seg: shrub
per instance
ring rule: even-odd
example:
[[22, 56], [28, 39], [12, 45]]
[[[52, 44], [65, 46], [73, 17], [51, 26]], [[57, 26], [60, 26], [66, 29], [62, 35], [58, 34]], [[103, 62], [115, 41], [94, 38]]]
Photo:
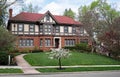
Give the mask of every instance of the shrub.
[[8, 63], [8, 53], [6, 52], [0, 51], [0, 65], [7, 65]]
[[39, 49], [35, 50], [32, 50], [32, 54], [33, 53], [43, 52], [43, 50]]
[[74, 46], [65, 46], [64, 49], [66, 49], [73, 50], [77, 48]]
[[90, 52], [91, 50], [91, 49], [88, 45], [87, 43], [79, 43], [81, 44], [76, 44], [75, 48], [76, 46], [76, 50], [80, 51], [81, 52]]

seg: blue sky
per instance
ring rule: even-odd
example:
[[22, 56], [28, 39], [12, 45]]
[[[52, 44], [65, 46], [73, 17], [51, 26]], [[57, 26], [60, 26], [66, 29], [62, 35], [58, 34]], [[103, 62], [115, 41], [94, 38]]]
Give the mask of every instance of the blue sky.
[[[76, 14], [78, 12], [78, 8], [83, 5], [88, 5], [93, 1], [95, 0], [24, 0], [25, 3], [23, 3], [27, 5], [31, 3], [35, 6], [37, 5], [37, 6], [41, 8], [39, 11], [39, 13], [44, 13], [48, 10], [53, 14], [62, 15], [64, 11], [67, 7], [67, 9], [71, 8]], [[115, 8], [119, 10], [120, 6], [120, 0], [107, 0], [109, 4], [110, 3], [111, 4], [112, 2], [114, 5], [115, 6], [118, 8]], [[13, 8], [14, 14], [20, 13], [19, 12], [19, 8], [20, 9], [22, 5], [18, 4], [15, 4], [10, 7]]]

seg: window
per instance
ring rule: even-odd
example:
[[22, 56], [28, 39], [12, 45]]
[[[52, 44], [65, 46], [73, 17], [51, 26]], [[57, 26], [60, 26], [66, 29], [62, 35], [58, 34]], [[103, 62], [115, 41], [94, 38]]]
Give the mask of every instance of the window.
[[80, 34], [83, 34], [84, 32], [84, 28], [80, 27]]
[[46, 15], [46, 20], [49, 21], [50, 21], [50, 16], [48, 15]]
[[65, 46], [74, 46], [75, 44], [75, 39], [65, 39]]
[[33, 39], [20, 39], [19, 42], [19, 46], [33, 46], [33, 42], [34, 44]]
[[51, 44], [51, 40], [48, 38], [46, 38], [45, 41], [45, 46], [50, 46]]
[[43, 32], [43, 27], [44, 26], [40, 25], [39, 30], [41, 32]]
[[45, 32], [51, 33], [51, 25], [45, 25], [44, 28], [45, 28]]
[[72, 33], [76, 33], [76, 27], [72, 27]]
[[22, 31], [20, 32], [24, 31], [24, 27], [23, 29], [24, 25], [23, 24], [19, 24], [18, 27], [18, 31]]
[[58, 33], [60, 32], [60, 26], [56, 26], [55, 28], [55, 32]]
[[82, 39], [81, 38], [80, 43], [87, 43], [88, 45], [88, 39]]
[[40, 46], [43, 46], [43, 39], [40, 39]]
[[34, 32], [35, 30], [35, 25], [29, 25], [29, 30], [30, 32]]
[[64, 26], [64, 32], [67, 33], [68, 33], [68, 26]]

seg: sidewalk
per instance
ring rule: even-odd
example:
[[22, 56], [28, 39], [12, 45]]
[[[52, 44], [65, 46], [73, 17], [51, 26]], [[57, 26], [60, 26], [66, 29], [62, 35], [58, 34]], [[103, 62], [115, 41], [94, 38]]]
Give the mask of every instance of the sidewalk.
[[15, 58], [18, 66], [21, 67], [21, 68], [25, 75], [26, 74], [34, 74], [41, 73], [39, 72], [33, 68], [31, 68], [31, 65], [24, 60], [23, 56], [27, 54], [22, 54], [15, 57]]

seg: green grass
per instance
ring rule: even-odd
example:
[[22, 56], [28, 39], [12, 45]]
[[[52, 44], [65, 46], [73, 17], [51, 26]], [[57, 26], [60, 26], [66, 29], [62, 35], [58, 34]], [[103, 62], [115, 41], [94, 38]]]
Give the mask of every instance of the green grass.
[[[116, 60], [113, 59], [105, 56], [97, 55], [99, 54], [87, 53], [73, 52], [72, 51], [72, 55], [68, 58], [66, 59], [62, 59], [62, 64], [63, 66], [68, 65], [68, 66], [75, 65], [120, 65], [120, 61]], [[58, 64], [58, 60], [54, 59], [50, 60], [52, 59], [49, 59], [47, 54], [43, 53], [30, 53], [27, 55], [23, 57], [32, 65], [35, 66], [54, 66], [58, 65], [57, 62]]]
[[0, 73], [23, 73], [22, 70], [18, 69], [0, 69]]
[[114, 70], [120, 70], [120, 67], [80, 67], [78, 68], [67, 68], [60, 70], [59, 70], [55, 68], [43, 68], [37, 69], [38, 71], [43, 72], [75, 72], [88, 71], [101, 71]]

